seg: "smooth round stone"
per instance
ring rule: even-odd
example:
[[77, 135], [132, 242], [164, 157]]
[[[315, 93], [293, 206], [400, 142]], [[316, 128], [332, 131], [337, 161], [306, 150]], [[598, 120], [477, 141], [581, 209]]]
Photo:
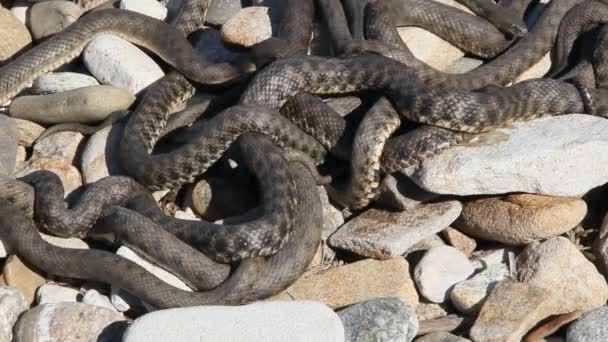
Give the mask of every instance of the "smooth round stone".
[[114, 111], [127, 109], [134, 102], [135, 98], [132, 94], [122, 89], [110, 86], [101, 85], [99, 86], [90, 86], [60, 93], [45, 95], [22, 96], [14, 99], [9, 108], [9, 112], [11, 116], [44, 124], [53, 124], [69, 122], [88, 123], [101, 121]]
[[33, 93], [38, 94], [58, 93], [85, 87], [99, 85], [99, 82], [93, 77], [85, 74], [73, 72], [54, 72], [43, 75], [34, 81], [31, 89]]
[[164, 76], [162, 69], [158, 66], [154, 60], [134, 45], [127, 41], [114, 35], [103, 34], [94, 38], [85, 48], [83, 54], [84, 62], [87, 68], [101, 83], [124, 89], [128, 91], [132, 94], [137, 94], [149, 85]]
[[76, 3], [60, 0], [51, 0], [49, 1], [40, 2], [33, 5], [30, 12], [30, 29], [35, 40], [39, 41], [61, 31], [74, 22], [82, 15], [82, 9]]
[[118, 149], [124, 129], [124, 125], [120, 123], [115, 124], [104, 128], [90, 137], [81, 155], [81, 168], [83, 176], [83, 180], [84, 184], [89, 184], [107, 176], [122, 173], [122, 168], [118, 158]]
[[463, 253], [454, 247], [446, 246], [440, 246], [429, 249], [424, 255], [414, 269], [414, 277], [421, 295], [430, 301], [436, 303], [441, 303], [448, 299], [449, 292], [454, 285], [467, 279], [474, 271], [473, 265]]
[[223, 25], [226, 21], [235, 15], [242, 7], [242, 0], [215, 0], [211, 2], [208, 11], [206, 21], [209, 24], [217, 26]]
[[10, 176], [14, 172], [17, 159], [17, 151], [18, 141], [17, 137], [18, 133], [15, 122], [5, 115], [0, 115], [0, 176]]
[[32, 158], [37, 159], [46, 158], [65, 162], [71, 164], [77, 159], [77, 155], [84, 139], [84, 137], [81, 133], [75, 132], [67, 131], [57, 133], [44, 138], [36, 143], [33, 148]]
[[121, 0], [119, 8], [132, 11], [147, 15], [162, 21], [166, 18], [167, 14], [167, 8], [157, 1], [153, 0]]
[[33, 309], [28, 311], [21, 316], [15, 327], [15, 337], [14, 342], [64, 341], [115, 341], [119, 340], [126, 324], [122, 315], [114, 311], [99, 306], [80, 303], [68, 303], [64, 302], [37, 306]]
[[286, 341], [295, 342], [313, 341], [336, 342], [344, 342], [344, 329], [340, 320], [336, 313], [326, 306], [317, 302], [298, 301], [290, 302], [272, 301], [274, 302], [261, 302], [237, 307], [221, 306], [203, 306], [163, 310], [147, 314], [137, 319], [127, 330], [123, 338], [123, 342], [187, 341], [219, 341], [226, 342], [249, 341], [282, 342]]
[[0, 286], [0, 341], [11, 341], [13, 336], [13, 327], [21, 313], [28, 309], [28, 305], [25, 299], [17, 288], [6, 286]]
[[26, 26], [15, 17], [12, 12], [0, 6], [0, 40], [3, 44], [0, 44], [0, 64], [5, 62], [18, 52], [26, 47], [31, 43], [32, 39]]
[[507, 277], [509, 273], [507, 266], [503, 264], [497, 264], [491, 266], [467, 280], [461, 282], [455, 285], [450, 292], [451, 301], [456, 309], [463, 313], [472, 316], [477, 315], [486, 298], [497, 283]]
[[255, 44], [272, 37], [272, 28], [270, 18], [268, 14], [268, 7], [253, 6], [244, 8], [222, 25], [221, 31], [224, 42], [244, 47], [250, 47]]
[[603, 306], [601, 307], [584, 313], [582, 317], [570, 325], [567, 331], [567, 342], [603, 342], [608, 341], [608, 306]]
[[18, 141], [19, 145], [27, 147], [31, 147], [34, 141], [44, 132], [45, 128], [42, 126], [32, 121], [15, 118], [11, 118], [14, 122], [17, 128], [18, 132]]

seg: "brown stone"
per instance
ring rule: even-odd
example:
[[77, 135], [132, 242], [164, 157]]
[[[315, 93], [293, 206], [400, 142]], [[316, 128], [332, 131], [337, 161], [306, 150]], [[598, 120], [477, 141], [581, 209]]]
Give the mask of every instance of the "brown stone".
[[285, 291], [288, 296], [294, 300], [310, 300], [322, 302], [334, 309], [338, 309], [347, 305], [375, 298], [390, 297], [400, 297], [415, 308], [418, 303], [418, 295], [409, 273], [409, 264], [404, 258], [399, 257], [383, 261], [369, 259], [338, 267], [328, 269], [324, 271], [303, 277]]
[[32, 40], [31, 36], [26, 26], [22, 23], [8, 10], [0, 6], [0, 41], [2, 42], [0, 45], [0, 66], [6, 62], [13, 56], [29, 45]]
[[46, 283], [46, 279], [35, 270], [34, 270], [27, 265], [16, 255], [11, 255], [4, 266], [0, 279], [0, 285], [12, 286], [20, 290], [19, 291], [24, 297], [30, 306], [35, 300], [35, 294], [38, 287]]
[[32, 146], [33, 142], [44, 132], [45, 128], [37, 123], [27, 120], [16, 118], [12, 118], [15, 122], [18, 132], [18, 141], [19, 145], [23, 146], [28, 147]]
[[539, 327], [535, 329], [529, 334], [528, 334], [524, 340], [524, 342], [534, 342], [543, 341], [544, 338], [556, 332], [560, 328], [565, 325], [577, 319], [582, 316], [582, 311], [578, 310], [571, 313], [560, 315], [554, 318], [543, 324]]
[[30, 159], [26, 164], [25, 168], [18, 172], [15, 176], [20, 177], [28, 174], [34, 171], [41, 170], [48, 170], [57, 174], [62, 181], [64, 189], [65, 196], [67, 196], [82, 185], [82, 178], [77, 168], [69, 164], [62, 161], [53, 160], [51, 159], [42, 158], [40, 159]]
[[459, 250], [469, 257], [473, 254], [477, 246], [475, 239], [469, 237], [455, 228], [449, 227], [441, 232], [442, 234], [451, 245]]
[[256, 6], [250, 6], [242, 9], [222, 26], [221, 31], [224, 42], [245, 47], [249, 47], [266, 39], [271, 37], [272, 33], [270, 18], [268, 14], [268, 7]]

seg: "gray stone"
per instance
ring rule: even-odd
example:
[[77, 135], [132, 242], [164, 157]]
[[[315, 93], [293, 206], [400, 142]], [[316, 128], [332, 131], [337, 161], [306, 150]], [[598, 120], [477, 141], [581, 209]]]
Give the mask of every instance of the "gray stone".
[[166, 18], [167, 14], [167, 8], [161, 4], [157, 1], [153, 0], [121, 0], [120, 5], [121, 9], [129, 10], [143, 14], [144, 14], [162, 21]]
[[36, 143], [33, 148], [32, 158], [46, 158], [61, 161], [72, 164], [76, 161], [80, 146], [84, 139], [84, 137], [81, 133], [75, 132], [68, 131], [57, 133], [44, 138]]
[[111, 302], [107, 296], [103, 295], [94, 289], [89, 289], [83, 294], [81, 301], [86, 304], [95, 305], [109, 309], [118, 312]]
[[493, 265], [507, 263], [509, 260], [509, 253], [512, 253], [516, 250], [513, 248], [500, 248], [496, 249], [481, 250], [474, 252], [472, 257], [470, 259], [472, 263], [476, 270], [482, 270], [492, 266]]
[[346, 341], [370, 342], [377, 341], [412, 341], [416, 335], [418, 328], [418, 320], [415, 312], [413, 308], [400, 298], [393, 297], [375, 299], [355, 304], [342, 310], [338, 311], [338, 315], [342, 321], [344, 328]]
[[437, 197], [437, 195], [426, 191], [422, 189], [407, 177], [399, 174], [391, 175], [389, 174], [384, 177], [378, 190], [378, 196], [377, 203], [383, 207], [392, 208], [398, 211], [404, 211], [412, 209], [421, 203], [431, 200]]
[[608, 341], [608, 306], [603, 306], [601, 307], [584, 313], [582, 317], [570, 325], [567, 331], [567, 342], [601, 342]]
[[0, 341], [11, 341], [13, 336], [13, 327], [19, 316], [28, 308], [28, 304], [22, 294], [16, 288], [7, 286], [0, 286]]
[[242, 7], [242, 0], [215, 0], [212, 1], [207, 14], [206, 22], [212, 25], [216, 25], [218, 26], [223, 24], [229, 19], [237, 13]]
[[54, 72], [43, 75], [34, 81], [32, 88], [32, 92], [36, 94], [42, 94], [57, 93], [76, 89], [89, 86], [99, 85], [99, 82], [93, 77], [85, 74], [73, 72]]
[[473, 267], [469, 260], [462, 252], [455, 248], [450, 246], [441, 246], [429, 249], [414, 269], [414, 279], [421, 295], [430, 301], [436, 303], [444, 302], [449, 297], [449, 292], [454, 285], [468, 278], [474, 271]]
[[237, 307], [217, 306], [204, 306], [163, 310], [147, 314], [137, 319], [127, 330], [123, 338], [123, 342], [187, 341], [213, 341], [234, 342], [238, 341], [297, 342], [311, 341], [338, 342], [344, 341], [344, 329], [338, 316], [329, 308], [321, 303], [313, 302], [290, 302], [273, 301], [261, 302]]
[[400, 212], [392, 212], [370, 209], [349, 221], [340, 229], [330, 237], [329, 242], [331, 246], [352, 251], [358, 254], [373, 258], [386, 259], [403, 254], [416, 243], [448, 227], [460, 214], [462, 207], [457, 200], [432, 204], [421, 204], [411, 210]]
[[32, 121], [15, 118], [11, 118], [14, 122], [17, 128], [18, 136], [17, 135], [19, 145], [27, 147], [30, 147], [33, 143], [42, 133], [45, 129], [44, 127], [33, 122]]
[[422, 163], [412, 176], [413, 180], [427, 190], [438, 193], [463, 195], [496, 194], [514, 192], [524, 192], [560, 196], [579, 196], [600, 185], [604, 184], [608, 178], [608, 169], [604, 168], [608, 160], [608, 155], [602, 154], [608, 146], [608, 138], [605, 133], [608, 128], [608, 120], [587, 115], [572, 114], [560, 116], [543, 118], [515, 124], [509, 128], [502, 128], [479, 136], [476, 146], [454, 146]]
[[[22, 315], [14, 329], [15, 337], [14, 342], [59, 341], [118, 341], [126, 324], [122, 315], [111, 310], [99, 306], [80, 303], [65, 303], [60, 303], [40, 305]], [[77, 335], [81, 339], [74, 339]]]
[[79, 290], [70, 287], [49, 283], [47, 283], [39, 287], [36, 293], [36, 301], [38, 305], [51, 304], [56, 303], [69, 302], [76, 303], [81, 295]]
[[135, 95], [152, 83], [164, 76], [164, 73], [154, 60], [134, 45], [127, 41], [114, 35], [104, 34], [95, 37], [86, 47], [83, 52], [83, 59], [87, 68], [101, 83], [124, 89], [130, 93]]
[[[104, 119], [111, 113], [115, 111], [127, 109], [134, 102], [135, 97], [128, 92], [122, 89], [110, 86], [101, 85], [99, 86], [90, 86], [59, 93], [44, 95], [22, 96], [14, 99], [9, 108], [9, 112], [11, 116], [36, 122], [46, 124], [53, 124], [69, 122], [90, 123], [100, 121]], [[107, 100], [112, 98], [112, 102]]]
[[405, 252], [404, 255], [405, 256], [415, 252], [426, 251], [434, 247], [442, 246], [446, 246], [446, 243], [436, 234], [435, 234], [421, 240], [416, 243]]
[[35, 39], [39, 41], [61, 31], [74, 22], [81, 16], [82, 10], [79, 6], [71, 2], [59, 0], [53, 0], [49, 1], [39, 2], [32, 6], [30, 13], [31, 18], [29, 23], [32, 35]]
[[111, 126], [106, 127], [96, 133], [90, 137], [81, 155], [81, 167], [83, 175], [83, 180], [84, 184], [92, 183], [109, 175], [118, 174], [122, 173], [122, 168], [118, 158], [118, 149], [124, 129], [124, 124], [118, 123]]
[[490, 267], [469, 279], [455, 285], [450, 294], [451, 301], [455, 308], [466, 315], [474, 316], [478, 313], [486, 298], [497, 283], [507, 277], [509, 273], [508, 268], [503, 264], [497, 264]]
[[451, 334], [447, 332], [432, 332], [421, 337], [415, 340], [415, 342], [470, 342], [470, 340], [462, 337]]
[[15, 122], [5, 115], [0, 115], [0, 177], [5, 176], [11, 176], [15, 169], [17, 159], [18, 131]]
[[421, 301], [416, 308], [416, 314], [419, 321], [430, 320], [439, 318], [447, 316], [449, 313], [449, 306], [445, 303], [432, 303], [424, 301]]
[[41, 232], [40, 235], [42, 239], [53, 245], [64, 248], [77, 249], [89, 249], [88, 244], [81, 239], [77, 238], [68, 238], [58, 237], [46, 234]]

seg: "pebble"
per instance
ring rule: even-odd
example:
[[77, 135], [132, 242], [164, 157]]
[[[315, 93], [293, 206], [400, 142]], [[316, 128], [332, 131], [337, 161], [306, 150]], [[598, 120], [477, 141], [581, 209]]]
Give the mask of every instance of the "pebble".
[[470, 340], [462, 337], [451, 334], [447, 332], [434, 332], [425, 335], [415, 340], [417, 342], [470, 342]]
[[[44, 95], [21, 96], [13, 100], [9, 108], [9, 112], [11, 116], [44, 124], [53, 124], [69, 122], [88, 123], [98, 122], [104, 119], [112, 112], [129, 108], [136, 98], [126, 91], [122, 89], [110, 86], [101, 85], [99, 86], [89, 86], [59, 93]], [[112, 102], [107, 100], [112, 98]]]
[[414, 269], [414, 279], [421, 295], [431, 302], [440, 303], [449, 298], [449, 292], [454, 285], [467, 279], [474, 271], [473, 266], [466, 256], [462, 252], [455, 248], [450, 246], [441, 246], [429, 249], [424, 255]]
[[59, 93], [85, 87], [99, 85], [99, 82], [93, 77], [85, 74], [73, 72], [52, 72], [41, 76], [34, 81], [31, 90], [34, 94], [42, 94]]
[[82, 178], [77, 168], [70, 164], [60, 161], [44, 158], [39, 159], [30, 159], [26, 164], [24, 168], [15, 174], [15, 177], [21, 177], [38, 170], [48, 170], [53, 172], [59, 176], [63, 184], [65, 197], [68, 197], [71, 193], [79, 188], [82, 184]]
[[570, 325], [568, 328], [566, 337], [568, 342], [604, 342], [608, 340], [608, 315], [608, 306], [603, 306], [598, 308], [585, 312], [580, 319]]
[[7, 62], [12, 56], [30, 45], [32, 39], [26, 26], [15, 17], [12, 12], [0, 6], [0, 40], [2, 43], [0, 46], [0, 64]]
[[36, 41], [40, 41], [53, 35], [59, 32], [77, 20], [81, 16], [83, 12], [80, 6], [72, 2], [60, 0], [51, 0], [49, 1], [37, 2], [31, 7], [29, 23], [32, 35]]
[[444, 317], [448, 315], [449, 306], [444, 303], [433, 303], [424, 301], [420, 301], [416, 309], [416, 314], [419, 321], [428, 320]]
[[498, 248], [496, 249], [492, 249], [476, 251], [470, 259], [476, 270], [482, 270], [487, 268], [493, 265], [499, 264], [503, 264], [509, 262], [509, 254], [514, 252], [514, 248]]
[[206, 22], [211, 25], [218, 26], [223, 25], [226, 21], [234, 16], [242, 7], [242, 0], [213, 0], [210, 5], [207, 14]]
[[442, 203], [422, 204], [411, 210], [399, 212], [393, 212], [371, 209], [349, 221], [340, 229], [330, 237], [329, 242], [331, 246], [338, 248], [345, 249], [364, 256], [380, 259], [386, 259], [403, 254], [416, 243], [448, 227], [460, 214], [462, 207], [458, 201], [450, 201]]
[[11, 13], [22, 23], [26, 25], [30, 24], [29, 23], [27, 19], [29, 15], [29, 13], [32, 3], [25, 0], [17, 0], [12, 3], [12, 5], [10, 9]]
[[477, 246], [477, 242], [473, 239], [464, 234], [456, 228], [449, 227], [442, 231], [443, 237], [447, 240], [449, 244], [458, 249], [462, 252], [468, 257], [472, 255], [475, 250]]
[[159, 20], [164, 21], [167, 16], [167, 8], [157, 1], [151, 0], [120, 0], [120, 8], [122, 9], [129, 10], [150, 16]]
[[15, 327], [15, 342], [62, 341], [118, 341], [126, 325], [122, 316], [118, 313], [99, 306], [80, 303], [68, 303], [67, 302], [40, 305], [28, 311], [21, 316]]
[[281, 342], [285, 341], [300, 342], [309, 341], [344, 342], [344, 328], [337, 314], [323, 304], [315, 302], [262, 302], [237, 307], [221, 306], [204, 306], [162, 310], [147, 314], [137, 319], [127, 330], [123, 338], [122, 342], [189, 341], [219, 341], [226, 342], [249, 341]]
[[21, 314], [28, 309], [28, 305], [25, 299], [16, 287], [0, 286], [0, 309], [0, 341], [12, 341], [13, 335], [13, 327]]
[[245, 47], [249, 47], [267, 39], [272, 36], [272, 27], [268, 11], [268, 7], [254, 6], [250, 6], [242, 9], [223, 24], [221, 30], [223, 41], [229, 44]]
[[108, 297], [99, 293], [96, 289], [89, 289], [83, 294], [81, 301], [86, 304], [95, 305], [109, 309], [113, 311], [118, 312], [113, 305]]
[[122, 168], [118, 156], [118, 149], [122, 136], [124, 128], [124, 124], [120, 123], [115, 124], [104, 128], [92, 135], [83, 149], [81, 156], [81, 168], [83, 176], [83, 180], [84, 184], [89, 184], [107, 176], [122, 173]]
[[477, 315], [486, 298], [498, 282], [506, 278], [509, 274], [508, 268], [503, 264], [495, 264], [482, 271], [469, 279], [456, 284], [450, 292], [450, 298], [452, 303], [456, 309], [465, 314], [472, 316]]
[[479, 136], [481, 141], [491, 139], [503, 141], [472, 146], [454, 146], [427, 160], [411, 175], [414, 181], [429, 191], [444, 194], [467, 195], [497, 194], [513, 192], [535, 193], [556, 196], [579, 196], [600, 185], [604, 184], [608, 178], [608, 169], [604, 168], [608, 160], [608, 155], [602, 153], [608, 146], [608, 137], [604, 134], [608, 128], [608, 120], [583, 114], [571, 114], [559, 116], [542, 118], [513, 124], [511, 128], [502, 128]]
[[34, 141], [44, 132], [45, 128], [38, 124], [31, 121], [17, 118], [11, 118], [14, 122], [17, 128], [18, 134], [17, 136], [19, 145], [27, 147], [31, 147]]
[[[158, 66], [154, 60], [134, 45], [127, 41], [119, 37], [107, 34], [102, 34], [95, 37], [85, 48], [82, 57], [87, 68], [101, 83], [124, 89], [130, 93], [136, 95], [142, 90], [152, 83], [164, 76], [162, 69]], [[128, 107], [118, 109], [125, 109]]]
[[517, 279], [530, 285], [545, 289], [553, 294], [555, 301], [554, 311], [550, 314], [560, 314], [572, 312], [578, 310], [586, 311], [604, 305], [608, 299], [608, 285], [605, 279], [591, 262], [579, 251], [575, 245], [566, 238], [561, 236], [552, 238], [543, 242], [535, 242], [529, 245], [517, 258]]
[[568, 197], [555, 197], [530, 194], [515, 194], [505, 196], [485, 198], [471, 201], [464, 204], [462, 214], [456, 223], [457, 228], [470, 235], [482, 239], [500, 242], [511, 245], [527, 244], [537, 240], [544, 239], [563, 234], [573, 228], [581, 222], [587, 213], [587, 205], [583, 199]]
[[18, 289], [25, 299], [29, 306], [34, 302], [36, 290], [46, 282], [45, 278], [37, 272], [22, 262], [22, 261], [17, 255], [11, 255], [9, 257], [4, 265], [0, 279], [0, 285], [12, 286]]
[[335, 309], [374, 298], [391, 297], [399, 297], [412, 306], [416, 306], [418, 302], [418, 295], [409, 273], [409, 264], [404, 258], [399, 257], [383, 261], [368, 259], [325, 270], [321, 272], [303, 276], [284, 292], [294, 300], [311, 300], [321, 302]]
[[520, 341], [525, 334], [540, 321], [551, 314], [551, 295], [547, 290], [531, 285], [510, 280], [506, 280], [497, 284], [486, 300], [475, 322], [470, 331], [470, 336], [473, 341]]
[[38, 305], [66, 302], [78, 302], [79, 297], [81, 297], [81, 293], [76, 289], [69, 287], [51, 283], [47, 283], [39, 287], [36, 293], [36, 301]]
[[418, 320], [415, 312], [413, 308], [400, 298], [392, 297], [394, 298], [379, 298], [355, 304], [338, 312], [340, 318], [344, 327], [346, 341], [370, 342], [379, 341], [412, 341], [416, 335], [418, 328]]
[[37, 142], [33, 148], [32, 158], [37, 159], [46, 158], [64, 162], [72, 165], [77, 159], [79, 150], [85, 137], [80, 133], [67, 131], [65, 132], [60, 132], [49, 136]]
[[7, 177], [12, 175], [15, 169], [17, 160], [18, 132], [15, 122], [5, 115], [0, 115], [0, 146], [2, 147], [0, 150], [0, 177]]

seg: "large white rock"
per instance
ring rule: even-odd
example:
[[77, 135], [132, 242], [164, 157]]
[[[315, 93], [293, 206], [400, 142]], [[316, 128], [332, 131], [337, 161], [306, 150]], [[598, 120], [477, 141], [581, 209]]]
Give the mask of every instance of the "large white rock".
[[282, 342], [286, 341], [295, 342], [314, 341], [335, 342], [344, 341], [344, 328], [337, 314], [325, 305], [317, 302], [296, 301], [290, 302], [272, 301], [274, 302], [262, 302], [238, 307], [216, 306], [204, 306], [162, 310], [147, 314], [137, 319], [127, 330], [123, 338], [123, 342], [188, 341], [226, 342], [247, 341]]
[[18, 289], [13, 287], [3, 286], [0, 289], [0, 341], [12, 341], [12, 333], [13, 327], [21, 313], [28, 309], [28, 305], [25, 299]]
[[99, 82], [93, 77], [85, 74], [73, 72], [52, 72], [41, 76], [35, 80], [32, 86], [32, 92], [36, 94], [42, 94], [55, 93], [67, 91], [89, 86], [99, 85]]
[[479, 141], [474, 144], [453, 147], [425, 161], [411, 176], [413, 180], [425, 189], [435, 193], [463, 195], [486, 194], [496, 194], [514, 192], [536, 193], [557, 196], [581, 196], [591, 189], [608, 182], [608, 154], [604, 153], [608, 147], [608, 120], [583, 114], [572, 114], [560, 116], [543, 118], [514, 124], [509, 128], [503, 128], [479, 136]]
[[157, 1], [153, 0], [122, 0], [120, 3], [120, 8], [137, 12], [141, 13], [160, 20], [164, 20], [167, 16], [167, 8]]
[[135, 46], [129, 42], [119, 37], [107, 34], [102, 34], [93, 39], [84, 50], [83, 54], [84, 62], [89, 71], [102, 83], [129, 90], [132, 94], [136, 94], [155, 81], [164, 76], [162, 69], [155, 63], [153, 59]]

